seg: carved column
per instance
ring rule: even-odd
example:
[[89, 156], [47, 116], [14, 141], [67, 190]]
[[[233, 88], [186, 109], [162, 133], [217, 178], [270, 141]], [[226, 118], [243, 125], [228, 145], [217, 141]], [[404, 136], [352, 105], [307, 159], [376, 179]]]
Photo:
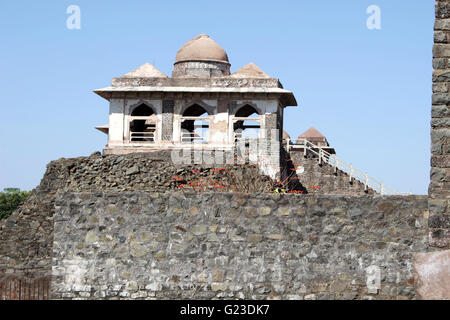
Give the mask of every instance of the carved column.
[[174, 107], [174, 101], [172, 100], [163, 100], [162, 115], [162, 123], [161, 127], [162, 133], [162, 141], [167, 142], [169, 142], [173, 140], [173, 129]]

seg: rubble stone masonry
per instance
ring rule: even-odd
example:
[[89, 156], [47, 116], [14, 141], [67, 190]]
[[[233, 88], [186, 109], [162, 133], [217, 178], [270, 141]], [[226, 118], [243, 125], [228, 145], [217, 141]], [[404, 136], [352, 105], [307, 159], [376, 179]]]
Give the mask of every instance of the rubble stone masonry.
[[[56, 299], [171, 299], [177, 298], [208, 299], [215, 298], [266, 299], [415, 299], [413, 264], [413, 253], [427, 251], [427, 196], [361, 196], [268, 194], [169, 192], [163, 193], [128, 192], [124, 193], [67, 193], [55, 201], [52, 289], [52, 297]], [[367, 284], [370, 270], [378, 267], [382, 275], [379, 290], [369, 291]]]
[[[450, 245], [450, 0], [437, 0], [433, 55], [433, 85], [431, 131], [431, 179], [428, 196], [384, 196], [361, 193], [360, 184], [344, 191], [353, 195], [309, 194], [273, 194], [273, 181], [258, 174], [258, 169], [251, 166], [230, 166], [225, 176], [221, 170], [194, 166], [175, 167], [171, 165], [169, 156], [160, 154], [94, 156], [75, 159], [61, 159], [50, 163], [42, 181], [23, 206], [7, 219], [0, 221], [0, 279], [10, 276], [29, 279], [52, 278], [51, 294], [54, 299], [162, 299], [185, 298], [201, 299], [222, 298], [255, 299], [387, 299], [448, 298], [450, 285], [441, 281], [448, 278], [448, 260]], [[304, 174], [303, 181], [306, 185], [322, 184], [322, 192], [344, 186], [345, 175], [334, 178], [326, 167], [320, 172]], [[255, 80], [262, 87], [280, 87], [277, 79]], [[241, 79], [224, 79], [211, 81], [210, 86], [223, 86]], [[381, 275], [379, 287], [375, 289], [370, 277], [378, 268]], [[299, 159], [308, 171], [317, 166], [312, 160]], [[197, 190], [205, 179], [212, 183], [204, 190]], [[115, 79], [112, 86], [125, 85], [126, 80]], [[430, 267], [436, 266], [442, 278], [430, 272]], [[172, 119], [165, 116], [164, 122], [169, 128]], [[165, 102], [165, 108], [170, 111], [171, 103]], [[322, 180], [329, 175], [334, 181]], [[153, 80], [182, 82], [183, 80]], [[243, 87], [254, 83], [241, 83]]]

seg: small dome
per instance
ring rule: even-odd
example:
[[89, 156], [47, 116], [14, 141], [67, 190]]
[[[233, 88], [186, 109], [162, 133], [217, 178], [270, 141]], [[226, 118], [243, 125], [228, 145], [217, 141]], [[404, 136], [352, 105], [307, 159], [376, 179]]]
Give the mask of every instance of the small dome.
[[320, 139], [324, 140], [325, 138], [325, 136], [316, 129], [313, 127], [312, 127], [306, 131], [297, 138], [300, 139], [317, 139], [321, 140]]
[[229, 64], [228, 56], [224, 49], [216, 42], [207, 35], [205, 34], [200, 34], [200, 35], [192, 39], [182, 46], [178, 52], [176, 56], [175, 64], [180, 62], [193, 61], [204, 61], [217, 62]]

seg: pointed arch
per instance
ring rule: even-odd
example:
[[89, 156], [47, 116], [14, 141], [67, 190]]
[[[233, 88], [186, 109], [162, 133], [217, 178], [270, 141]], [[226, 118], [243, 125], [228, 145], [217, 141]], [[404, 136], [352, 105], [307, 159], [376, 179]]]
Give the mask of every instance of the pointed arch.
[[130, 135], [130, 142], [142, 142], [149, 143], [155, 142], [156, 130], [156, 121], [155, 117], [156, 113], [152, 106], [144, 102], [140, 102], [130, 107], [129, 127]]
[[249, 104], [246, 104], [238, 108], [235, 114], [235, 117], [247, 117], [260, 116], [261, 114], [259, 110], [253, 106]]
[[184, 106], [181, 110], [180, 114], [183, 115], [189, 109], [191, 109], [191, 107], [195, 106], [203, 108], [205, 112], [209, 115], [214, 115], [215, 111], [215, 108], [212, 106], [207, 104], [200, 100], [194, 100], [196, 101], [192, 101]]
[[208, 117], [208, 113], [206, 109], [202, 106], [196, 103], [192, 104], [183, 111], [181, 119], [181, 143], [207, 143], [208, 139], [209, 124]]
[[150, 116], [154, 114], [155, 114], [153, 108], [148, 105], [144, 103], [142, 103], [137, 106], [133, 108], [131, 112], [131, 116]]
[[258, 139], [260, 135], [260, 130], [261, 126], [260, 122], [261, 114], [259, 110], [254, 106], [250, 104], [246, 103], [236, 109], [234, 116], [233, 122], [234, 138], [235, 143], [243, 139]]

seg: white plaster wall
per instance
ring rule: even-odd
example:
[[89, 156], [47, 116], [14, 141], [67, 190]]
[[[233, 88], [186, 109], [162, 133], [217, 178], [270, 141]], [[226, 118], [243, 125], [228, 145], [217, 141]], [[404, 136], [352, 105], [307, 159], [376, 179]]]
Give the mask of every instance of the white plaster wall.
[[[157, 115], [157, 121], [156, 125], [157, 135], [155, 142], [159, 143], [162, 138], [162, 132], [161, 128], [162, 118], [162, 100], [154, 100], [130, 99], [125, 101], [122, 99], [112, 99], [110, 105], [110, 113], [109, 120], [110, 124], [109, 139], [109, 145], [118, 145], [129, 144], [129, 116], [131, 108], [141, 103], [146, 103], [150, 105], [154, 108]], [[233, 116], [227, 112], [218, 113], [209, 116], [209, 120], [210, 128], [208, 134], [208, 141], [212, 144], [232, 144], [234, 140], [233, 123]], [[265, 129], [265, 119], [264, 115], [267, 114], [279, 112], [279, 100], [237, 100], [237, 105], [248, 103], [255, 105], [263, 114], [260, 118], [261, 129]], [[180, 112], [187, 103], [186, 100], [176, 100], [174, 109], [173, 130], [173, 141], [176, 143], [181, 143], [181, 117]], [[215, 99], [207, 99], [198, 101], [212, 107], [217, 110], [218, 101]], [[227, 121], [228, 123], [226, 130], [215, 130], [215, 125], [220, 126], [220, 121]], [[264, 130], [259, 131], [262, 135]]]
[[[228, 112], [221, 112], [223, 113], [218, 113], [211, 117], [210, 118], [210, 140], [211, 142], [220, 143], [227, 143], [229, 142], [228, 135], [229, 127], [228, 116]], [[222, 128], [217, 128], [221, 130], [216, 130], [216, 125], [217, 126]]]
[[124, 120], [123, 114], [124, 100], [122, 99], [111, 99], [110, 103], [109, 118], [109, 127], [108, 144], [109, 146], [114, 145], [121, 145], [123, 142], [123, 136], [124, 126], [123, 128]]

